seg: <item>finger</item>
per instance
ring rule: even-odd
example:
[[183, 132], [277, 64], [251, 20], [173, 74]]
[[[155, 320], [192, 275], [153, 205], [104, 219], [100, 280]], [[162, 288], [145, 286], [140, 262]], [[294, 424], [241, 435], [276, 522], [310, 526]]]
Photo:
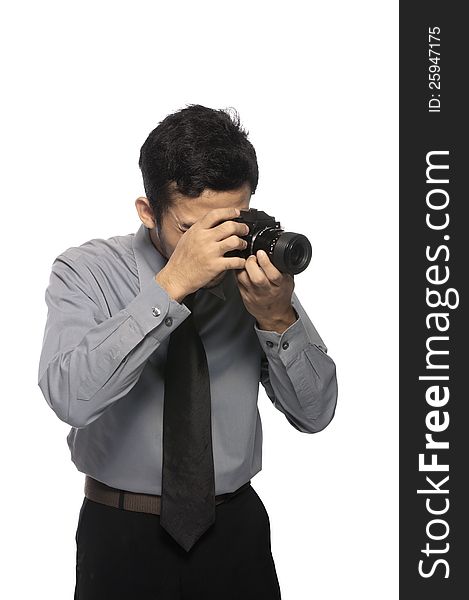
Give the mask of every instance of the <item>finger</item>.
[[258, 266], [257, 261], [255, 255], [251, 255], [246, 259], [245, 266], [245, 270], [247, 273], [252, 284], [261, 287], [269, 287], [269, 281], [266, 276], [262, 269]]
[[281, 272], [274, 266], [266, 252], [262, 250], [258, 250], [257, 255], [256, 254], [258, 264], [267, 277], [271, 283], [280, 286], [284, 278], [283, 272]]
[[229, 251], [235, 250], [239, 250], [244, 251], [247, 247], [247, 242], [235, 235], [231, 235], [225, 239], [222, 239], [217, 245], [218, 252], [222, 255]]
[[248, 225], [238, 222], [231, 220], [227, 220], [213, 228], [211, 231], [214, 237], [213, 239], [216, 241], [220, 241], [226, 239], [231, 235], [235, 235], [240, 237], [247, 236], [250, 230]]
[[223, 261], [222, 265], [225, 270], [234, 269], [236, 270], [239, 269], [243, 270], [245, 266], [246, 260], [246, 259], [239, 257], [221, 257], [222, 261]]
[[243, 270], [236, 272], [236, 274], [237, 280], [239, 284], [246, 288], [250, 286], [251, 284], [249, 277], [245, 270]]

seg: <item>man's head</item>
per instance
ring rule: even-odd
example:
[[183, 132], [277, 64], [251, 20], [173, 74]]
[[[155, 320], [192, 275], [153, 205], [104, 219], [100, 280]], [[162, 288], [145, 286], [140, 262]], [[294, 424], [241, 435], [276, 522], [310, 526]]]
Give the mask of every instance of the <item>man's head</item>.
[[[151, 132], [141, 148], [139, 164], [142, 174], [146, 196], [136, 199], [136, 207], [141, 220], [150, 230], [150, 236], [154, 245], [166, 258], [170, 257], [184, 231], [211, 209], [227, 207], [248, 208], [251, 195], [255, 193], [258, 181], [258, 168], [255, 150], [247, 138], [247, 132], [241, 127], [239, 117], [235, 110], [233, 117], [228, 111], [211, 109], [200, 105], [189, 106], [168, 116]], [[225, 272], [205, 286], [210, 287], [220, 282]]]

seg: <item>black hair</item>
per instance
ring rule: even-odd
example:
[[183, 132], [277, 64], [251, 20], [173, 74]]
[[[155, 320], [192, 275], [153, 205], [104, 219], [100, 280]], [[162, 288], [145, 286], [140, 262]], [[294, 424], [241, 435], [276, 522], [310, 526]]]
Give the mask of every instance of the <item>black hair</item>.
[[213, 109], [197, 104], [191, 104], [163, 119], [149, 135], [140, 150], [139, 166], [142, 173], [145, 192], [159, 224], [176, 193], [191, 197], [199, 197], [206, 187], [218, 191], [239, 189], [244, 183], [249, 183], [253, 195], [258, 184], [258, 166], [255, 150], [248, 138], [248, 133], [240, 124], [239, 114], [233, 109], [234, 114], [230, 114], [230, 109]]

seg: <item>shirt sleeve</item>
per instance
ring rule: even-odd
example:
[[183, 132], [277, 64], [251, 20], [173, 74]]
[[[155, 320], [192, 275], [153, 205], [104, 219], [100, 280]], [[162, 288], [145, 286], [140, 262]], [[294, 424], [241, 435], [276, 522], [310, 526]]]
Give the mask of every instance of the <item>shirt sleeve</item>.
[[45, 297], [48, 311], [39, 363], [38, 384], [47, 402], [61, 420], [77, 428], [85, 427], [99, 417], [104, 410], [129, 392], [137, 382], [148, 358], [190, 313], [189, 309], [172, 298], [153, 276], [151, 284], [142, 291], [123, 309], [111, 317], [107, 316], [93, 297], [86, 275], [86, 271], [77, 261], [59, 256], [54, 261]]
[[281, 334], [277, 332], [258, 329], [256, 321], [254, 327], [263, 351], [261, 366], [260, 380], [268, 396], [276, 408], [283, 413], [292, 426], [304, 433], [316, 433], [325, 428], [331, 421], [335, 413], [337, 398], [337, 384], [335, 364], [327, 353], [327, 348], [305, 311], [295, 293], [293, 291], [292, 304], [298, 317], [296, 321]]

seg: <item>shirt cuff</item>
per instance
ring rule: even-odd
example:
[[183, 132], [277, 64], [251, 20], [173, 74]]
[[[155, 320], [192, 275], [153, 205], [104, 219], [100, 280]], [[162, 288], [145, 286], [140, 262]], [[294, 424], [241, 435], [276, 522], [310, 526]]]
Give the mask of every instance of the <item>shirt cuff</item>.
[[274, 331], [268, 331], [259, 329], [255, 323], [254, 328], [260, 343], [267, 357], [279, 360], [287, 367], [294, 362], [302, 351], [311, 344], [304, 325], [300, 316], [299, 318], [281, 334]]
[[152, 276], [152, 280], [147, 288], [142, 291], [127, 305], [126, 310], [139, 327], [144, 337], [151, 332], [156, 339], [161, 339], [156, 328], [163, 323], [172, 331], [192, 313], [185, 304], [181, 304], [172, 298], [164, 288]]

